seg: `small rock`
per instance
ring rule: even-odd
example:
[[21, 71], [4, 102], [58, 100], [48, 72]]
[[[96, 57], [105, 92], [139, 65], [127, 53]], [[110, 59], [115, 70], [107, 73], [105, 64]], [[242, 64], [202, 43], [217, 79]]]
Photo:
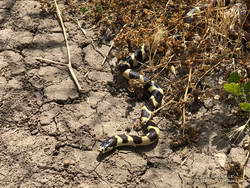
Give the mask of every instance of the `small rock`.
[[42, 128], [46, 133], [47, 131], [48, 135], [57, 135], [58, 134], [57, 131], [57, 125], [53, 122], [51, 122], [51, 123], [45, 126], [42, 126]]
[[219, 100], [220, 98], [220, 96], [219, 95], [215, 95], [214, 98], [215, 100]]
[[229, 156], [233, 162], [236, 162], [242, 165], [244, 164], [245, 159], [246, 155], [244, 149], [242, 148], [232, 148], [230, 152]]
[[121, 131], [123, 130], [119, 127], [115, 130], [117, 131]]
[[74, 162], [68, 159], [64, 159], [63, 162], [63, 166], [66, 168], [70, 165], [74, 164], [72, 163]]
[[217, 153], [216, 155], [215, 153], [215, 158], [216, 162], [218, 162], [220, 166], [224, 168], [226, 163], [227, 157], [224, 153]]
[[31, 135], [36, 135], [38, 133], [38, 129], [35, 129], [31, 131]]
[[208, 98], [204, 100], [204, 104], [206, 108], [211, 108], [213, 106], [213, 102], [211, 98]]

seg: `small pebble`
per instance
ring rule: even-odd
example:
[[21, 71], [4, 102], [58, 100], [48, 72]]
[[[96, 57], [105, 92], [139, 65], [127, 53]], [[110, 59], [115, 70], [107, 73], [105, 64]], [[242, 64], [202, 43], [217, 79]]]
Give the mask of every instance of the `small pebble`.
[[66, 169], [69, 165], [73, 164], [71, 163], [73, 162], [68, 159], [66, 159], [64, 160], [63, 161], [63, 165]]
[[220, 96], [219, 95], [215, 95], [214, 98], [215, 100], [219, 100], [220, 98]]
[[36, 135], [38, 133], [38, 129], [35, 129], [31, 131], [31, 135]]

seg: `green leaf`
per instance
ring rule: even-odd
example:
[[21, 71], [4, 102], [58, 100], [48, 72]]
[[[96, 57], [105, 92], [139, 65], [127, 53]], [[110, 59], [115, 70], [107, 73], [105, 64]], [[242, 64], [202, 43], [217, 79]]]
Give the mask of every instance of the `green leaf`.
[[229, 83], [239, 83], [240, 79], [240, 76], [238, 72], [232, 72], [229, 77], [228, 80]]
[[243, 84], [244, 90], [245, 94], [246, 93], [250, 92], [250, 82], [246, 82], [248, 83]]
[[97, 12], [101, 13], [103, 10], [103, 6], [100, 4], [96, 4], [96, 6], [95, 7]]
[[224, 90], [236, 96], [240, 96], [243, 95], [242, 89], [240, 85], [241, 84], [235, 83], [231, 83], [227, 84], [224, 84]]
[[83, 13], [87, 12], [87, 8], [83, 7], [82, 8], [81, 6], [80, 11]]
[[248, 112], [250, 112], [250, 103], [242, 103], [238, 104], [240, 105], [241, 110]]

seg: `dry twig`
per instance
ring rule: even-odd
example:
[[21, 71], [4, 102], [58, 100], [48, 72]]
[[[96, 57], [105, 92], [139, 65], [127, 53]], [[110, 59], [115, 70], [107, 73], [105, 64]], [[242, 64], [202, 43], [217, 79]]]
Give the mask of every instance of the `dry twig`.
[[82, 28], [80, 23], [78, 19], [75, 20], [77, 21], [75, 21], [80, 29], [84, 35], [86, 39], [90, 39], [91, 40], [91, 44], [94, 50], [98, 52], [102, 57], [106, 57], [102, 54], [103, 53], [99, 51], [96, 47], [92, 38], [93, 37], [87, 37], [87, 35], [86, 31]]
[[74, 73], [71, 62], [70, 52], [67, 38], [66, 33], [66, 32], [63, 21], [61, 15], [59, 8], [57, 4], [57, 1], [55, 0], [54, 1], [56, 8], [57, 15], [60, 21], [61, 26], [62, 28], [65, 41], [65, 43], [67, 50], [67, 58], [68, 64], [67, 66], [74, 82], [75, 83], [77, 88], [79, 92], [82, 92], [82, 89], [77, 79], [75, 74]]
[[190, 65], [189, 72], [187, 86], [185, 92], [183, 100], [182, 115], [182, 128], [185, 126], [186, 122], [186, 117], [185, 115], [186, 111], [186, 107], [187, 97], [189, 86], [191, 81], [192, 73], [192, 68]]
[[155, 80], [166, 68], [174, 56], [173, 54], [172, 56], [170, 56], [168, 61], [164, 67], [154, 76], [153, 77], [151, 80]]
[[68, 66], [66, 64], [58, 62], [48, 59], [44, 58], [37, 57], [34, 59], [41, 61], [42, 61], [48, 64], [53, 64], [63, 66]]
[[198, 84], [204, 77], [205, 76], [219, 65], [221, 62], [219, 62], [213, 66], [209, 69], [199, 78], [194, 87], [195, 88], [196, 88]]
[[[101, 64], [103, 66], [110, 52], [114, 45], [114, 40], [112, 40], [111, 43], [111, 45], [108, 51], [103, 60]], [[126, 25], [123, 25], [122, 29], [120, 31], [117, 35], [119, 35], [123, 30], [126, 26], [128, 24], [124, 24]]]
[[111, 45], [107, 53], [104, 57], [104, 58], [101, 64], [103, 66], [110, 52], [113, 47], [114, 43], [115, 42], [111, 41]]

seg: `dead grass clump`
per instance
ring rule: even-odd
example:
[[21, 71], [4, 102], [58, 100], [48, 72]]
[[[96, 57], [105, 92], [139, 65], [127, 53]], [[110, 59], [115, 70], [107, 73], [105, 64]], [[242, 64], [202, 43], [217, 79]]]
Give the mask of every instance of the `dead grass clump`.
[[[157, 80], [165, 91], [169, 91], [167, 95], [172, 99], [176, 109], [179, 113], [180, 124], [188, 124], [188, 120], [185, 120], [186, 108], [190, 102], [194, 100], [194, 92], [202, 93], [202, 82], [204, 77], [209, 75], [214, 70], [221, 70], [228, 71], [228, 65], [232, 62], [240, 62], [243, 67], [247, 63], [247, 50], [249, 50], [247, 43], [250, 38], [250, 31], [249, 2], [241, 0], [236, 1], [222, 0], [179, 0], [175, 1], [171, 0], [124, 0], [120, 1], [116, 0], [89, 0], [82, 2], [78, 2], [70, 0], [58, 1], [75, 10], [75, 14], [83, 19], [86, 24], [95, 25], [95, 29], [99, 32], [99, 38], [103, 38], [108, 29], [112, 34], [110, 40], [114, 40], [117, 51], [117, 57], [122, 57], [133, 51], [144, 43], [151, 45], [151, 62], [142, 67], [142, 72]], [[53, 10], [50, 6], [50, 2], [46, 0], [39, 0], [44, 3], [43, 7]], [[194, 15], [186, 14], [193, 9]], [[122, 27], [123, 31], [117, 36]], [[196, 10], [193, 8], [200, 7]]]
[[[122, 1], [92, 0], [92, 5], [102, 7], [101, 13], [94, 13], [99, 15], [98, 25], [102, 26], [102, 30], [110, 29], [112, 32], [117, 33], [125, 23], [126, 25], [123, 32], [114, 39], [118, 57], [122, 57], [140, 46], [144, 43], [150, 44], [151, 48], [151, 55], [152, 59], [149, 64], [143, 66], [142, 72], [145, 74], [150, 73], [151, 78], [158, 80], [165, 91], [169, 90], [168, 95], [172, 97], [176, 106], [182, 124], [189, 124], [185, 119], [186, 108], [190, 102], [194, 100], [194, 92], [202, 93], [201, 89], [198, 85], [202, 85], [202, 79], [216, 69], [218, 70], [223, 69], [226, 71], [228, 64], [234, 61], [243, 63], [246, 56], [246, 45], [248, 33], [245, 26], [248, 22], [248, 12], [249, 8], [244, 1], [239, 1], [235, 2], [216, 0], [218, 1], [205, 1], [194, 0], [178, 1], [126, 0]], [[192, 12], [195, 14], [191, 17], [187, 13], [195, 7], [200, 7]], [[189, 18], [187, 23], [185, 18]], [[185, 125], [181, 126], [185, 129]]]

